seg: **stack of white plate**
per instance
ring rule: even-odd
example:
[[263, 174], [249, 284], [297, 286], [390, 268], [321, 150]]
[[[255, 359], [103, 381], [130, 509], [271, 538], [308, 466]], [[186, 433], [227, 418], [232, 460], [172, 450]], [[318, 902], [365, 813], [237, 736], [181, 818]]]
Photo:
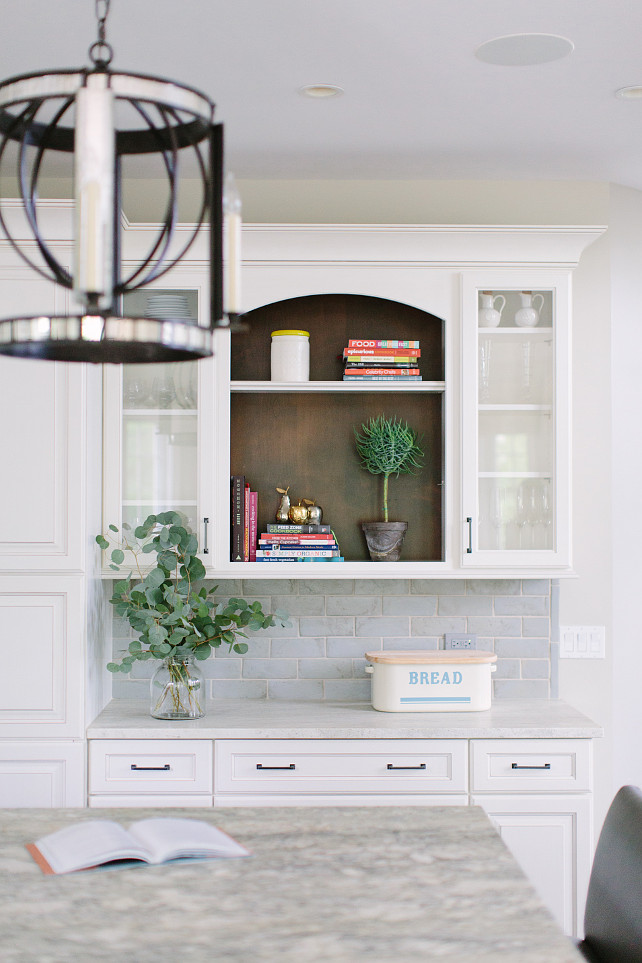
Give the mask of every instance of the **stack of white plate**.
[[185, 321], [192, 321], [187, 297], [184, 295], [154, 294], [147, 296], [146, 302], [145, 317], [162, 320]]

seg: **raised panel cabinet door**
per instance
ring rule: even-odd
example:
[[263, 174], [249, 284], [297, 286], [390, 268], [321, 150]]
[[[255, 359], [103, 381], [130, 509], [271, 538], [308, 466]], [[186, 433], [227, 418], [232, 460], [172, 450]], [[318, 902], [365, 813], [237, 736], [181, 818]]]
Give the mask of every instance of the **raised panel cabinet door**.
[[590, 795], [497, 795], [473, 794], [471, 803], [481, 806], [491, 819], [503, 840], [535, 888], [566, 934], [573, 937], [579, 935], [591, 861], [592, 847], [592, 804]]
[[[3, 413], [1, 436], [4, 468], [0, 476], [0, 571], [44, 569], [79, 568], [81, 556], [82, 464], [84, 449], [84, 418], [83, 387], [85, 380], [84, 366], [14, 358], [0, 357], [0, 403]], [[19, 267], [10, 271], [0, 266], [0, 296], [2, 317], [33, 315], [39, 312], [60, 312], [64, 295], [48, 282], [33, 277], [33, 273]]]
[[84, 596], [81, 576], [33, 575], [27, 576], [0, 576], [0, 662], [3, 668], [0, 674], [0, 737], [16, 737], [63, 736], [77, 739], [84, 735]]
[[0, 808], [40, 808], [81, 807], [85, 806], [84, 747], [83, 742], [71, 743], [60, 743], [49, 741], [35, 744], [30, 742], [12, 742], [0, 743]]

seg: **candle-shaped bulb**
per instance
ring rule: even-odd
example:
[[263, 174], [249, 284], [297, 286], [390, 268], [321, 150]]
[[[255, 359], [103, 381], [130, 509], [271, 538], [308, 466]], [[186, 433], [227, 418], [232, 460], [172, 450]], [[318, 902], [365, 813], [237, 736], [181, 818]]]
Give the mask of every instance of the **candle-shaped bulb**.
[[226, 175], [224, 187], [223, 204], [225, 239], [224, 309], [226, 314], [239, 314], [241, 310], [240, 306], [241, 282], [241, 199], [236, 186], [234, 175], [230, 172]]

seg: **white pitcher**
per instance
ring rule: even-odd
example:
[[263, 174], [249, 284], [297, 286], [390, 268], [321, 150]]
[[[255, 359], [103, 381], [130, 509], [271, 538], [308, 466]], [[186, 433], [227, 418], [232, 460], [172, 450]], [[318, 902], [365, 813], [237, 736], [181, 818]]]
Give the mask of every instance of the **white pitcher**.
[[[505, 305], [505, 297], [500, 294], [494, 296], [492, 292], [486, 291], [480, 292], [481, 304], [478, 314], [478, 322], [480, 327], [497, 327], [500, 323], [502, 311]], [[500, 308], [495, 308], [498, 302], [500, 303]]]
[[[544, 301], [543, 295], [538, 293], [534, 295], [529, 291], [524, 291], [519, 294], [522, 306], [517, 311], [515, 317], [515, 325], [521, 327], [533, 327], [537, 325], [539, 321], [539, 313], [543, 307]], [[534, 306], [539, 298], [539, 307]]]

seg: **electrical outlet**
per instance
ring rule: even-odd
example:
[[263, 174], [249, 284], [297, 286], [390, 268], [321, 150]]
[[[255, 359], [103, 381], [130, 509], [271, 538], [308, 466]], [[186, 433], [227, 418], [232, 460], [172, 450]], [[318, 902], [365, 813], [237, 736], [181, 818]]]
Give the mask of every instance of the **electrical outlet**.
[[445, 649], [450, 650], [472, 650], [477, 648], [477, 638], [476, 634], [451, 633], [445, 633]]

